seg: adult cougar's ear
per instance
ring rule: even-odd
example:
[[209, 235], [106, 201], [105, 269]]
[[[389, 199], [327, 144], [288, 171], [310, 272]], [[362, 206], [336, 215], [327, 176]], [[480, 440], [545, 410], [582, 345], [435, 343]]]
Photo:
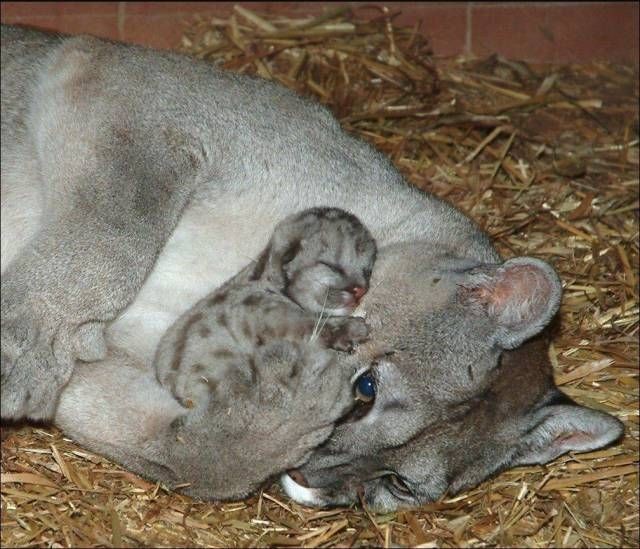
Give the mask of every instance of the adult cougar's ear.
[[528, 257], [518, 257], [497, 265], [485, 265], [473, 268], [466, 272], [464, 281], [459, 284], [458, 299], [482, 314], [486, 314], [494, 329], [494, 339], [496, 344], [505, 349], [513, 349], [542, 330], [549, 322], [559, 308], [562, 290], [561, 283], [553, 268], [543, 261]]
[[600, 448], [618, 439], [624, 432], [623, 424], [617, 419], [605, 413], [578, 405], [558, 391], [557, 401], [567, 403], [559, 404], [553, 403], [539, 408], [530, 414], [524, 435], [520, 439], [514, 461], [511, 465], [528, 464], [543, 464], [569, 451], [585, 452]]

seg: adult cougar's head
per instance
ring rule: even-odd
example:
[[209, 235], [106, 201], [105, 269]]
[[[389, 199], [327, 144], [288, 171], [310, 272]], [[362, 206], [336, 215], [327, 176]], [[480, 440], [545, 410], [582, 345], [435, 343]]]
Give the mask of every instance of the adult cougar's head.
[[609, 415], [577, 405], [555, 387], [547, 354], [547, 340], [538, 335], [556, 313], [561, 299], [561, 284], [553, 269], [541, 261], [523, 256], [498, 264], [474, 264], [413, 243], [382, 248], [363, 307], [372, 330], [371, 342], [359, 348], [355, 356], [344, 359], [354, 367], [354, 396], [361, 402], [338, 424], [330, 439], [316, 450], [303, 467], [282, 476], [283, 487], [294, 500], [311, 505], [347, 505], [362, 497], [369, 506], [380, 509], [414, 506], [434, 500], [447, 491], [453, 493], [472, 486], [501, 470], [521, 464], [544, 463], [569, 450], [586, 451], [605, 445], [622, 435], [622, 424]]

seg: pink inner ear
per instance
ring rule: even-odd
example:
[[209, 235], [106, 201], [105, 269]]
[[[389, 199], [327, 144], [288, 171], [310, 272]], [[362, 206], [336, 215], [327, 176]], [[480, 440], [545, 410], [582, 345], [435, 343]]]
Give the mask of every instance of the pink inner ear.
[[497, 272], [495, 281], [493, 285], [485, 288], [481, 295], [489, 306], [489, 313], [498, 316], [507, 324], [517, 324], [526, 319], [537, 316], [548, 300], [552, 290], [549, 280], [537, 267], [529, 265], [511, 265]]
[[588, 433], [580, 431], [573, 432], [567, 432], [559, 434], [554, 440], [553, 445], [557, 447], [559, 446], [565, 448], [580, 448], [592, 442], [593, 442], [594, 437]]

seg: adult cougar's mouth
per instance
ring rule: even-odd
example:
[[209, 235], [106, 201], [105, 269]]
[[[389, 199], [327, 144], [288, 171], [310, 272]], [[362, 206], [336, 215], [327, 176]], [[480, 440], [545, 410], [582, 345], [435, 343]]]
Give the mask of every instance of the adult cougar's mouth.
[[[307, 487], [293, 479], [290, 474], [285, 472], [280, 479], [282, 488], [288, 496], [298, 503], [309, 506], [317, 507], [328, 505], [321, 496], [321, 490]], [[306, 482], [300, 472], [293, 470], [292, 474], [302, 482]]]

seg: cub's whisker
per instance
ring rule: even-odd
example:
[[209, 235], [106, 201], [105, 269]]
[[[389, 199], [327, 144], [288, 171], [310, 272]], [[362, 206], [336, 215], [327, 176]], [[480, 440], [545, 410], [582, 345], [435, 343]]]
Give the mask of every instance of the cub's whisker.
[[[329, 291], [327, 290], [321, 310], [311, 335], [308, 342], [313, 342], [317, 337], [318, 333], [323, 329], [326, 323], [326, 319], [320, 328], [319, 326], [325, 309], [327, 299]], [[328, 320], [328, 314], [327, 317]]]

